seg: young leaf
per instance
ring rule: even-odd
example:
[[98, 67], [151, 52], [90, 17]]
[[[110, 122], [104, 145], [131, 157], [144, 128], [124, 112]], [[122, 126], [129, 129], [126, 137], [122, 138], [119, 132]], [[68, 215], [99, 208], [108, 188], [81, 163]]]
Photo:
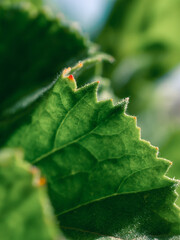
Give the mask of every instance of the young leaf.
[[0, 151], [0, 197], [1, 201], [0, 206], [0, 239], [7, 240], [13, 239], [14, 240], [25, 240], [23, 239], [32, 240], [36, 239], [43, 240], [53, 240], [58, 239], [62, 240], [65, 238], [58, 238], [59, 233], [55, 224], [55, 220], [52, 216], [52, 211], [49, 205], [44, 187], [40, 186], [44, 184], [44, 178], [40, 178], [39, 170], [22, 161], [21, 156], [21, 152], [16, 150], [9, 149], [5, 149]]
[[142, 236], [149, 240], [153, 236], [167, 236], [180, 234], [180, 211], [174, 204], [176, 197], [174, 190], [177, 182], [164, 176], [171, 162], [157, 157], [158, 149], [152, 146], [147, 142], [140, 139], [140, 129], [136, 127], [136, 118], [125, 114], [127, 99], [114, 106], [111, 100], [97, 102], [97, 82], [85, 86], [79, 89], [76, 88], [76, 83], [70, 69], [66, 69], [46, 97], [44, 97], [27, 122], [14, 132], [7, 142], [7, 146], [20, 146], [24, 148], [26, 159], [40, 168], [47, 179], [49, 192], [56, 214], [67, 234], [74, 239], [99, 239], [99, 236], [110, 238], [137, 239]]

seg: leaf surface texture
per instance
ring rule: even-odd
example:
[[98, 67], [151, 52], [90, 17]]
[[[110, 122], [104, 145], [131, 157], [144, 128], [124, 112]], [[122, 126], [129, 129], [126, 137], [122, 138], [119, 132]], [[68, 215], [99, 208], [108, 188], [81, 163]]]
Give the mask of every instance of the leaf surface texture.
[[115, 106], [111, 100], [97, 102], [97, 91], [98, 83], [96, 82], [77, 89], [75, 80], [65, 71], [59, 77], [53, 88], [43, 97], [41, 102], [26, 122], [12, 134], [6, 145], [13, 147], [22, 147], [25, 151], [25, 158], [31, 163], [39, 167], [47, 178], [49, 194], [57, 216], [63, 229], [73, 239], [98, 239], [98, 236], [103, 236], [125, 239], [131, 239], [145, 236], [149, 240], [153, 236], [159, 239], [164, 236], [178, 235], [180, 230], [180, 224], [179, 209], [173, 204], [177, 196], [174, 192], [177, 182], [166, 177], [165, 174], [170, 165], [169, 161], [157, 157], [158, 150], [147, 142], [140, 139], [140, 130], [136, 125], [135, 117], [126, 115], [127, 98]]

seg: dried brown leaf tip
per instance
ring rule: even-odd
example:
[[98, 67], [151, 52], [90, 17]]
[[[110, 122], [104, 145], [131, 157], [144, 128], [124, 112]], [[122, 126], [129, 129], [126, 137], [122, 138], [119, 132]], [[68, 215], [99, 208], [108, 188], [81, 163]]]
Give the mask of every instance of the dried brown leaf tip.
[[69, 68], [65, 68], [63, 71], [62, 76], [65, 77], [66, 77], [67, 74], [70, 73], [71, 69], [71, 67], [67, 67]]

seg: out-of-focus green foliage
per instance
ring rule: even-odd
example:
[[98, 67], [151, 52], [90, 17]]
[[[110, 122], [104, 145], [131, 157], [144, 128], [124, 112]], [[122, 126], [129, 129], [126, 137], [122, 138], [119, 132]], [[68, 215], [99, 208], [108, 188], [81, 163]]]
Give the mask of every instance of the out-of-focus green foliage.
[[98, 42], [102, 47], [103, 51], [108, 53], [115, 57], [116, 61], [113, 68], [111, 66], [107, 66], [105, 70], [108, 77], [112, 75], [114, 90], [119, 97], [131, 97], [129, 111], [133, 113], [141, 111], [147, 104], [150, 101], [153, 87], [153, 81], [164, 74], [180, 62], [180, 33], [179, 29], [180, 17], [180, 1], [178, 0], [171, 1], [165, 0], [117, 0], [117, 1], [104, 29], [98, 38]]
[[37, 7], [41, 7], [43, 3], [43, 0], [1, 0], [0, 4], [1, 3], [2, 4], [3, 3], [5, 5], [19, 4], [24, 3], [30, 3], [36, 6]]
[[0, 151], [0, 239], [5, 240], [36, 240], [34, 239], [43, 240], [54, 240], [58, 239], [60, 240], [65, 238], [58, 238], [59, 232], [55, 223], [55, 220], [52, 214], [52, 210], [49, 204], [50, 204], [47, 198], [45, 189], [40, 182], [41, 180], [39, 171], [28, 164], [22, 161], [22, 153], [18, 150], [5, 149]]
[[7, 110], [7, 107], [13, 104], [22, 97], [28, 95], [41, 86], [45, 86], [49, 83], [56, 77], [59, 70], [66, 66], [67, 62], [76, 60], [87, 56], [90, 45], [88, 41], [75, 29], [72, 27], [67, 25], [62, 19], [53, 17], [43, 10], [36, 10], [32, 5], [23, 7], [13, 6], [15, 7], [0, 6], [0, 57], [0, 99], [1, 103], [0, 108], [0, 114], [3, 115], [3, 110]]

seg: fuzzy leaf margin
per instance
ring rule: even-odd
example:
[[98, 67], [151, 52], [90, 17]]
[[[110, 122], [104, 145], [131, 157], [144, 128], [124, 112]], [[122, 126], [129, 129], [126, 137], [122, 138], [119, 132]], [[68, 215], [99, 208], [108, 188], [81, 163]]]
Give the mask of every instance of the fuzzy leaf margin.
[[148, 142], [140, 139], [140, 130], [136, 125], [136, 118], [125, 113], [127, 105], [127, 98], [115, 106], [111, 100], [97, 102], [97, 91], [98, 83], [96, 82], [77, 89], [75, 80], [71, 72], [73, 68], [69, 68], [64, 70], [49, 93], [43, 97], [41, 102], [26, 122], [14, 132], [7, 142], [6, 146], [17, 147], [21, 146], [25, 151], [25, 158], [40, 168], [47, 179], [48, 183], [49, 195], [62, 228], [68, 236], [74, 239], [99, 239], [99, 237], [123, 239], [141, 238], [154, 239], [168, 238], [172, 235], [180, 234], [180, 210], [174, 203], [177, 196], [174, 191], [178, 182], [169, 178], [164, 175], [172, 163], [164, 159], [158, 158], [158, 149], [154, 147]]

